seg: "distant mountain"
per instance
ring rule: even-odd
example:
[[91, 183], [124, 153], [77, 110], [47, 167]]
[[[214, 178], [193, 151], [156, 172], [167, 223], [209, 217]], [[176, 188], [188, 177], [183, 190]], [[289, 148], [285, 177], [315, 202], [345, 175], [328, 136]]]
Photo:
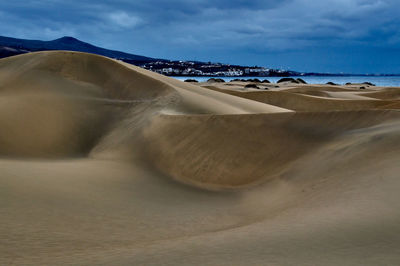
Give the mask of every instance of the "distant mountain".
[[285, 71], [256, 67], [251, 67], [217, 63], [190, 61], [178, 61], [152, 58], [123, 52], [105, 49], [79, 40], [75, 38], [66, 36], [61, 38], [50, 41], [20, 39], [0, 36], [0, 58], [26, 53], [38, 51], [61, 50], [76, 51], [96, 54], [121, 60], [128, 63], [156, 72], [169, 76], [173, 75], [182, 76], [182, 75], [195, 76], [283, 76], [297, 75], [297, 72], [289, 71]]
[[75, 38], [66, 36], [61, 38], [50, 41], [32, 40], [20, 39], [0, 36], [0, 58], [24, 53], [37, 51], [60, 50], [76, 51], [96, 54], [113, 58], [121, 59], [138, 62], [145, 62], [158, 60], [153, 58], [111, 50], [106, 49], [92, 45], [88, 43], [81, 41]]

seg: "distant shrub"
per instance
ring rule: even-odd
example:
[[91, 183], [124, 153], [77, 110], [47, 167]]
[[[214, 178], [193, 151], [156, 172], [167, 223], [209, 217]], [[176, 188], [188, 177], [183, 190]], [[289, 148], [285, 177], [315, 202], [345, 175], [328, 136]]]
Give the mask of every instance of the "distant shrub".
[[305, 84], [307, 84], [307, 82], [300, 78], [295, 79], [300, 83]]
[[351, 83], [349, 82], [344, 85], [363, 85], [376, 86], [376, 85], [370, 82], [356, 83]]
[[365, 83], [361, 83], [363, 84], [371, 86], [376, 86], [376, 85], [370, 82], [363, 82]]
[[189, 82], [198, 83], [198, 81], [194, 79], [187, 79], [183, 81], [185, 82]]
[[259, 79], [255, 78], [253, 79], [247, 79], [247, 82], [250, 82], [261, 83], [261, 81]]
[[290, 82], [294, 83], [298, 83], [300, 82], [293, 78], [281, 78], [281, 79], [277, 81], [277, 83]]
[[245, 85], [245, 88], [250, 88], [261, 89], [255, 84], [249, 84]]
[[328, 82], [325, 84], [330, 85], [339, 85], [333, 82]]
[[206, 81], [208, 82], [213, 82], [222, 83], [226, 81], [220, 78], [211, 78]]

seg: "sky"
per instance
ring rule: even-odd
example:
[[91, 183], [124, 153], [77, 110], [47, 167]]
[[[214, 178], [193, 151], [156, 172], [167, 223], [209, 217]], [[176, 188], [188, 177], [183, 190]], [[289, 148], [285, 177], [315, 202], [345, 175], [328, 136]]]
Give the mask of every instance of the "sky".
[[0, 35], [18, 38], [50, 40], [66, 36], [72, 36], [86, 42], [102, 47], [151, 57], [178, 60], [193, 60], [219, 62], [244, 65], [255, 65], [301, 71], [335, 73], [400, 73], [400, 0], [394, 0], [201, 0], [78, 0], [14, 0], [0, 2]]

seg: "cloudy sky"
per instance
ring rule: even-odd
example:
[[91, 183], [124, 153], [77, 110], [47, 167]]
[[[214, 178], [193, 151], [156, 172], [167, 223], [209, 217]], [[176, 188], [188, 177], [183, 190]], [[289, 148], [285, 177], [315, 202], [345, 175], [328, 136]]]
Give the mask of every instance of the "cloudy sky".
[[20, 38], [50, 40], [65, 36], [71, 36], [102, 47], [158, 58], [209, 61], [248, 65], [258, 65], [303, 71], [363, 73], [400, 73], [400, 0], [394, 0], [164, 0], [14, 0], [0, 2], [0, 35]]

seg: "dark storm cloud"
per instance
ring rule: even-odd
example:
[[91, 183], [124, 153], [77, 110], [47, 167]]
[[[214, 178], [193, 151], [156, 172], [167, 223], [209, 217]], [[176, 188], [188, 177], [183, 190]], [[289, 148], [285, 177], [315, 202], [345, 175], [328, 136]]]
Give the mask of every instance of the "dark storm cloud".
[[[382, 71], [383, 67], [400, 68], [398, 64], [400, 39], [399, 1], [391, 0], [327, 0], [323, 1], [307, 0], [257, 0], [253, 1], [237, 0], [204, 0], [173, 0], [169, 1], [155, 0], [107, 0], [89, 1], [33, 0], [19, 1], [0, 2], [0, 29], [2, 35], [38, 39], [52, 39], [67, 35], [71, 35], [89, 42], [111, 48], [157, 57], [208, 60], [217, 60], [225, 62], [294, 67], [298, 69], [313, 68], [317, 71], [366, 71], [360, 62], [366, 62], [369, 67], [376, 67], [376, 71]], [[323, 61], [330, 59], [334, 54], [343, 59], [342, 65], [331, 67]], [[346, 61], [350, 54], [353, 62]], [[387, 64], [381, 63], [388, 56]]]

